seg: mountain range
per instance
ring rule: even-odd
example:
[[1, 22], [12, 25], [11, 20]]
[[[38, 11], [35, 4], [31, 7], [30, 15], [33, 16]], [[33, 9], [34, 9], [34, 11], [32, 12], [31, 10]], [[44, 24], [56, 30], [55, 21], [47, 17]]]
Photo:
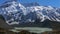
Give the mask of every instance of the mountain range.
[[[18, 2], [14, 1], [8, 1], [6, 2], [2, 5], [0, 7], [0, 16], [1, 14], [4, 18], [7, 24], [14, 27], [50, 27], [52, 28], [54, 26], [53, 24], [60, 24], [60, 8], [56, 8], [51, 6], [42, 6], [35, 2], [36, 3], [28, 3], [22, 4]], [[23, 25], [24, 25], [25, 26], [23, 26]], [[53, 26], [52, 26], [52, 25], [53, 25]]]

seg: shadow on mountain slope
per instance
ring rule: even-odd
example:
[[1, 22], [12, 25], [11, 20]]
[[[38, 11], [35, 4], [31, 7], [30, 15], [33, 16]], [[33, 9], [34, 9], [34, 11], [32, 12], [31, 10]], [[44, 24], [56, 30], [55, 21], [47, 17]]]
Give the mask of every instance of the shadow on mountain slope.
[[34, 20], [36, 21], [31, 23], [30, 21], [30, 23], [26, 23], [15, 25], [11, 25], [11, 26], [6, 23], [4, 17], [0, 15], [0, 27], [4, 28], [8, 28], [21, 27], [42, 27], [55, 29], [59, 30], [60, 28], [60, 22], [52, 21], [51, 21], [47, 19], [43, 22], [39, 22], [41, 21], [38, 19]]

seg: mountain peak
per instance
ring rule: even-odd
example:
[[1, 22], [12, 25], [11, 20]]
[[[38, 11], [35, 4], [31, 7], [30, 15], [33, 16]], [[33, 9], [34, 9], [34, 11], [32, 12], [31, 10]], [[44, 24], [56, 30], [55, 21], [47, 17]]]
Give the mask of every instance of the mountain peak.
[[34, 3], [22, 3], [22, 5], [24, 5], [26, 7], [37, 6], [41, 6], [36, 2], [32, 2]]
[[12, 0], [4, 2], [1, 6], [0, 4], [0, 8], [3, 8], [11, 6], [12, 4], [16, 4], [18, 2], [16, 1], [10, 1]]

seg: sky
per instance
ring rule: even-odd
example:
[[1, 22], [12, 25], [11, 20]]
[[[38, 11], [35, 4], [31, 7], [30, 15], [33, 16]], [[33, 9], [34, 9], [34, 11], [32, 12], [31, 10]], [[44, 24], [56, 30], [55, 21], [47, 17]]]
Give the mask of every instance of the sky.
[[[21, 3], [29, 3], [36, 2], [41, 5], [44, 6], [51, 6], [56, 7], [60, 7], [60, 0], [16, 0], [19, 1]], [[6, 1], [7, 0], [0, 0], [0, 5]]]

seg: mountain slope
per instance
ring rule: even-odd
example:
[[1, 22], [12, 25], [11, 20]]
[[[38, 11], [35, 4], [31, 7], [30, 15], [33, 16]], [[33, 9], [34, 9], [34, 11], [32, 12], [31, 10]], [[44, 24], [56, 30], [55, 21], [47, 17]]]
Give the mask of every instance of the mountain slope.
[[[32, 6], [28, 6], [28, 3], [26, 8], [24, 5], [23, 5], [15, 1], [10, 1], [12, 2], [8, 2], [1, 6], [0, 7], [0, 15], [2, 15], [5, 19], [7, 24], [12, 25], [16, 24], [14, 25], [18, 24], [31, 23], [33, 23], [33, 25], [37, 18], [38, 20], [39, 18], [39, 22], [43, 22], [47, 19], [51, 21], [53, 21], [60, 22], [60, 8], [56, 8], [49, 6], [45, 6], [33, 5], [34, 3], [30, 5]], [[37, 23], [38, 23], [38, 22], [37, 21]]]

